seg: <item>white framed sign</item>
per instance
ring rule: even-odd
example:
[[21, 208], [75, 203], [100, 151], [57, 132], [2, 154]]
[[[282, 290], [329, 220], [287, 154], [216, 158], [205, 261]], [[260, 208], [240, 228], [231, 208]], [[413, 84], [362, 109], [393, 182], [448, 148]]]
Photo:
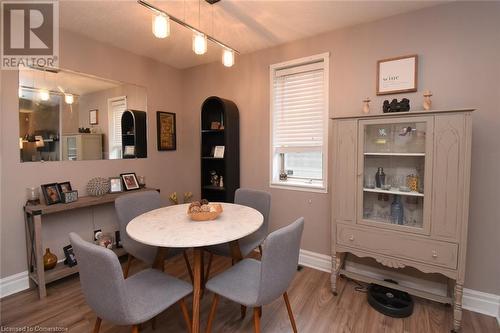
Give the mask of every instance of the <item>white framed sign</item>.
[[377, 61], [377, 95], [394, 94], [398, 93], [415, 92], [417, 91], [417, 85], [418, 55], [408, 55], [410, 56], [405, 56], [381, 60]]
[[215, 146], [214, 153], [214, 158], [224, 158], [224, 156], [225, 146]]

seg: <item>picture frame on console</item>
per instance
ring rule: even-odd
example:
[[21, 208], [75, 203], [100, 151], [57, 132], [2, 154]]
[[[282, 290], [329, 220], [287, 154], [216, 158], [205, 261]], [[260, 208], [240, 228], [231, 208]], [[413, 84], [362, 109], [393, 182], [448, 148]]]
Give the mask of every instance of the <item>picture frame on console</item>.
[[121, 177], [111, 177], [110, 179], [109, 177], [110, 183], [110, 193], [116, 193], [123, 192], [123, 185]]
[[137, 178], [135, 173], [123, 173], [125, 174], [121, 174], [120, 176], [123, 182], [124, 188], [127, 191], [136, 190], [140, 188]]
[[58, 185], [57, 183], [49, 183], [51, 184], [47, 184], [41, 185], [42, 192], [44, 196], [46, 204], [46, 205], [50, 205], [58, 203], [62, 202], [61, 201], [61, 196]]

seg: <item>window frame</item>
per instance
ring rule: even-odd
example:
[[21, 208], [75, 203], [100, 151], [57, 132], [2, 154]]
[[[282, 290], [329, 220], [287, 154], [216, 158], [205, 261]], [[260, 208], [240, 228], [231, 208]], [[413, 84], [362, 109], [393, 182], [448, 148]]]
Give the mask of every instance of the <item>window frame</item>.
[[114, 119], [112, 103], [118, 101], [123, 100], [125, 105], [125, 110], [127, 110], [128, 106], [128, 102], [127, 97], [125, 94], [124, 96], [120, 96], [109, 98], [108, 99], [108, 155], [108, 159], [113, 160], [119, 160], [123, 159], [123, 145], [121, 145], [121, 147], [120, 156], [115, 158], [111, 158], [112, 151], [115, 146], [111, 144], [113, 144], [114, 140], [111, 140], [111, 135], [112, 133], [114, 137], [114, 124], [113, 119]]
[[[330, 75], [329, 68], [330, 52], [323, 53], [292, 60], [271, 65], [269, 73], [270, 77], [270, 116], [270, 143], [269, 152], [270, 156], [269, 177], [269, 184], [270, 188], [313, 192], [324, 193], [328, 193], [328, 149], [329, 127], [329, 83]], [[323, 113], [323, 138], [321, 150], [322, 154], [322, 184], [307, 183], [303, 180], [293, 179], [289, 179], [286, 181], [279, 181], [279, 175], [275, 178], [275, 168], [281, 165], [280, 153], [275, 152], [274, 145], [274, 99], [275, 95], [274, 88], [274, 82], [275, 72], [289, 67], [295, 67], [305, 65], [319, 61], [323, 61], [324, 79], [324, 93], [325, 103]]]

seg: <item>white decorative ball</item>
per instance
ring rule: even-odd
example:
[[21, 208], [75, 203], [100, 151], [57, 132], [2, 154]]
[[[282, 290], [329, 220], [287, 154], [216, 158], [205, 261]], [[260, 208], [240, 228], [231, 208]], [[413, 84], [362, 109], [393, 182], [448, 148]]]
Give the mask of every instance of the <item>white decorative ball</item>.
[[109, 179], [100, 177], [95, 177], [90, 180], [87, 185], [87, 193], [91, 196], [101, 196], [109, 192], [110, 188], [110, 183]]

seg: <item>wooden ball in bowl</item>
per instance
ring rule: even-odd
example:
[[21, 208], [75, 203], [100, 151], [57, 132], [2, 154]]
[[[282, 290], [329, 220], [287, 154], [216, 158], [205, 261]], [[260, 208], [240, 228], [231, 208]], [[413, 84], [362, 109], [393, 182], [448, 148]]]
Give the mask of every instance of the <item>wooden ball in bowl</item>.
[[[207, 221], [214, 220], [222, 213], [223, 209], [221, 204], [209, 204], [205, 205], [201, 205], [200, 210], [190, 211], [188, 208], [188, 214], [192, 221]], [[202, 208], [206, 206], [208, 206], [208, 208]]]

